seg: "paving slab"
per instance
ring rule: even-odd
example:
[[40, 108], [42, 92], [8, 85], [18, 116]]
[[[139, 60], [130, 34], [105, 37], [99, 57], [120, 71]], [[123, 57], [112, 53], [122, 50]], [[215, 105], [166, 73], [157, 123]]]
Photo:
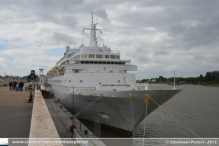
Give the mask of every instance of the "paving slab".
[[[0, 137], [3, 138], [28, 138], [29, 136], [31, 120], [32, 110], [33, 103], [29, 103], [27, 99], [30, 93], [29, 91], [20, 91], [10, 90], [8, 85], [7, 87], [0, 87]], [[29, 84], [25, 83], [24, 88], [29, 85]]]

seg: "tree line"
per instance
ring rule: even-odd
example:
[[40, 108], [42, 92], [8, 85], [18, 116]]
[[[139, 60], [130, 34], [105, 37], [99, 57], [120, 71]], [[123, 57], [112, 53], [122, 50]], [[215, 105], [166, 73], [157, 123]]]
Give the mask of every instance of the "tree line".
[[[205, 76], [204, 77], [201, 73], [200, 76], [196, 77], [175, 77], [175, 82], [178, 83], [183, 83], [202, 84], [208, 83], [213, 84], [219, 84], [219, 71], [214, 71], [210, 72], [206, 72]], [[161, 75], [161, 76], [157, 77], [159, 78], [144, 79], [139, 82], [174, 82], [174, 78], [173, 77], [167, 78], [166, 78]]]

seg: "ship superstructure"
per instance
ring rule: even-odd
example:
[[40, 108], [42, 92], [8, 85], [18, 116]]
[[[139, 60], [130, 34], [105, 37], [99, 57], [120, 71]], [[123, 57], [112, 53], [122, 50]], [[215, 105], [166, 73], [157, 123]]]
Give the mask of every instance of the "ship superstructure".
[[[96, 102], [85, 112], [78, 117], [89, 117], [94, 116], [100, 119], [102, 123], [116, 128], [123, 132], [129, 133], [133, 130], [132, 125], [136, 126], [144, 119], [145, 113], [145, 108], [146, 104], [144, 102], [146, 95], [150, 95], [154, 100], [160, 104], [162, 104], [179, 92], [181, 90], [149, 90], [147, 84], [137, 84], [135, 74], [128, 72], [137, 70], [137, 66], [130, 64], [131, 60], [127, 60], [121, 59], [119, 51], [114, 51], [108, 46], [98, 46], [96, 35], [96, 32], [101, 30], [96, 28], [96, 24], [93, 23], [93, 13], [91, 13], [91, 28], [84, 28], [84, 30], [90, 30], [90, 43], [88, 47], [83, 44], [77, 49], [70, 49], [67, 45], [65, 54], [47, 74], [49, 77], [48, 81], [51, 85], [50, 89], [54, 94], [56, 98], [60, 98], [61, 103], [74, 114], [77, 113], [94, 101]], [[148, 114], [157, 108], [156, 104], [149, 102], [148, 105]], [[131, 99], [133, 103], [134, 123], [132, 123], [131, 110]], [[134, 98], [130, 99], [130, 95]], [[101, 96], [101, 100], [97, 98]], [[74, 99], [74, 106], [73, 103], [73, 97]]]

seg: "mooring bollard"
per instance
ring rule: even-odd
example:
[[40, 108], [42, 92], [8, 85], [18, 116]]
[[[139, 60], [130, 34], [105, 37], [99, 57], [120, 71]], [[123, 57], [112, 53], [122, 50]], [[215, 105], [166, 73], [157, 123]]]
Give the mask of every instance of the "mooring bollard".
[[30, 95], [29, 102], [32, 102], [32, 91], [30, 89]]
[[80, 124], [80, 132], [81, 130], [81, 122]]
[[30, 84], [28, 88], [30, 92], [30, 95], [29, 102], [32, 102], [32, 85]]

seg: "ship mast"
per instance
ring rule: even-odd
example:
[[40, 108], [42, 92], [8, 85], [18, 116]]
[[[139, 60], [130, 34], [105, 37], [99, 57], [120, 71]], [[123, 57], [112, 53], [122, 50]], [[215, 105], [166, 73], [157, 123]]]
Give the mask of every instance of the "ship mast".
[[84, 28], [83, 31], [86, 30], [91, 30], [90, 33], [90, 46], [97, 46], [97, 40], [96, 35], [96, 31], [100, 30], [101, 29], [96, 29], [96, 27], [97, 23], [94, 24], [93, 21], [93, 10], [91, 13], [91, 28]]

